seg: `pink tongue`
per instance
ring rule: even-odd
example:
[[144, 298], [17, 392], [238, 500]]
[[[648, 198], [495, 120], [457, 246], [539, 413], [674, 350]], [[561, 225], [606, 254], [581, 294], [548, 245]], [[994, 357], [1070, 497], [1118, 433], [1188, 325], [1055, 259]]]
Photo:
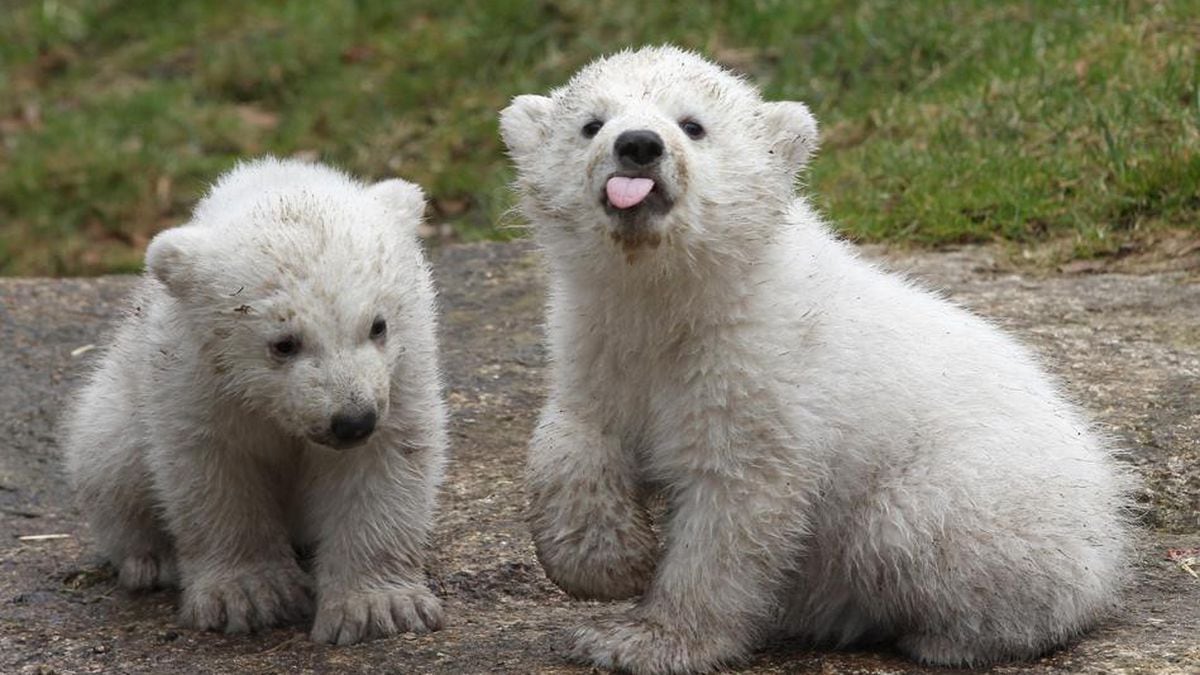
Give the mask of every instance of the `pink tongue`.
[[606, 187], [607, 196], [611, 204], [619, 209], [625, 209], [634, 206], [643, 201], [654, 187], [654, 180], [646, 178], [634, 178], [615, 176], [608, 180]]

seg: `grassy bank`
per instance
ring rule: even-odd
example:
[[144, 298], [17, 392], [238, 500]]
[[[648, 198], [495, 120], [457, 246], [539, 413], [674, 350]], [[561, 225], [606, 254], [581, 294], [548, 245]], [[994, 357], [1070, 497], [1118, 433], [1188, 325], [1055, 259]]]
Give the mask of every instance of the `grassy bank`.
[[1183, 229], [1200, 237], [1200, 0], [1157, 2], [839, 2], [835, 0], [708, 3], [438, 1], [289, 2], [9, 0], [0, 12], [0, 274], [84, 274], [138, 269], [142, 247], [154, 232], [182, 221], [208, 181], [240, 157], [265, 153], [317, 157], [368, 177], [404, 176], [422, 183], [433, 198], [432, 222], [447, 223], [464, 239], [516, 236], [506, 184], [512, 177], [496, 133], [495, 113], [515, 93], [546, 90], [596, 55], [629, 45], [669, 41], [695, 48], [755, 77], [769, 97], [805, 99], [823, 123], [825, 145], [806, 181], [824, 209], [851, 237], [932, 245], [1000, 239], [1026, 246], [1052, 245], [1065, 256], [1088, 257], [1152, 245], [1157, 235]]

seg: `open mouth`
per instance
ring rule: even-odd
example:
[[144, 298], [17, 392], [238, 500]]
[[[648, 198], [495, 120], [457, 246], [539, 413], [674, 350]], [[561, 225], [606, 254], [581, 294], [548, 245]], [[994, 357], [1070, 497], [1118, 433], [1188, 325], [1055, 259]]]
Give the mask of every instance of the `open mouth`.
[[629, 224], [639, 223], [650, 215], [660, 215], [669, 211], [674, 202], [662, 187], [661, 181], [651, 175], [628, 174], [618, 172], [608, 177], [601, 198], [601, 202], [606, 212]]

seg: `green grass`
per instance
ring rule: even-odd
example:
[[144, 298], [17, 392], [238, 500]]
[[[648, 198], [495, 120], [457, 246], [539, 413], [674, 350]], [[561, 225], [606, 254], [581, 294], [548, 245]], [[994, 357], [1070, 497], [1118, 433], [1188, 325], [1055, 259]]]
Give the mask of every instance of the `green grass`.
[[1157, 2], [899, 2], [837, 0], [665, 3], [567, 0], [557, 3], [467, 0], [251, 3], [90, 0], [8, 0], [0, 14], [0, 274], [82, 274], [135, 270], [148, 237], [183, 220], [208, 181], [241, 157], [265, 153], [314, 156], [371, 179], [399, 175], [423, 184], [432, 198], [431, 221], [450, 223], [463, 239], [517, 236], [506, 186], [512, 175], [497, 136], [495, 114], [514, 93], [544, 91], [596, 56], [625, 46], [668, 41], [699, 49], [758, 80], [768, 97], [807, 100], [823, 124], [825, 144], [806, 181], [823, 209], [851, 238], [931, 245], [1000, 240], [1024, 246], [1058, 246], [1065, 256], [1088, 257], [1151, 244], [1160, 233], [1181, 230], [1200, 237], [1200, 0]]

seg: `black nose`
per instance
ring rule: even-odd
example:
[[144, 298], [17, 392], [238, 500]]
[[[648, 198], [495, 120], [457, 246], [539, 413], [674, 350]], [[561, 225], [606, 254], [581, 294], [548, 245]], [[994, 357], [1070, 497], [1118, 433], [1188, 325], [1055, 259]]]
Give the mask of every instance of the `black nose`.
[[352, 414], [340, 413], [333, 417], [331, 423], [331, 432], [338, 441], [347, 442], [362, 440], [372, 433], [376, 425], [377, 417], [374, 410], [361, 413], [357, 412]]
[[627, 168], [642, 168], [652, 165], [660, 159], [664, 151], [664, 145], [660, 136], [655, 132], [648, 130], [632, 130], [621, 133], [617, 138], [614, 144], [614, 151], [619, 162]]

